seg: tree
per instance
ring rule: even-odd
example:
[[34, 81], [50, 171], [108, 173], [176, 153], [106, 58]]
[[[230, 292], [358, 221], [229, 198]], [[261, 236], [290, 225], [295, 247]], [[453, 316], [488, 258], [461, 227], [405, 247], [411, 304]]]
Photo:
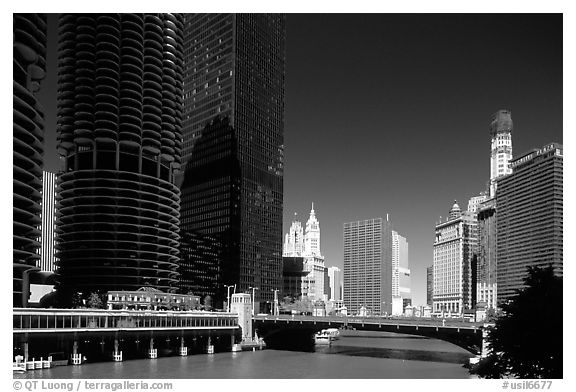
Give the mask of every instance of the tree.
[[475, 371], [480, 377], [489, 378], [500, 378], [509, 376], [521, 378], [563, 378], [562, 368], [563, 340], [562, 318], [563, 286], [562, 277], [555, 276], [552, 266], [545, 268], [530, 267], [525, 281], [526, 287], [518, 292], [512, 301], [502, 306], [502, 314], [497, 318], [494, 326], [489, 330], [487, 339], [490, 352], [488, 356], [480, 361]]
[[204, 299], [204, 309], [207, 310], [211, 310], [212, 308], [212, 297], [210, 295], [206, 295]]
[[71, 295], [69, 302], [70, 306], [73, 308], [79, 308], [83, 307], [83, 301], [81, 293], [75, 292]]
[[99, 309], [105, 308], [104, 307], [104, 303], [102, 299], [98, 293], [92, 292], [89, 296], [86, 303], [88, 308]]

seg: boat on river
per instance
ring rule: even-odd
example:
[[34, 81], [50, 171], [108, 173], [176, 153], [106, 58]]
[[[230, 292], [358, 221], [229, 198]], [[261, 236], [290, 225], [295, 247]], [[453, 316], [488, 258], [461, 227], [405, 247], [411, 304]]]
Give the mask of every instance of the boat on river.
[[338, 339], [340, 334], [339, 330], [335, 328], [330, 328], [328, 329], [324, 329], [314, 335], [314, 339], [315, 345], [329, 345], [334, 341]]

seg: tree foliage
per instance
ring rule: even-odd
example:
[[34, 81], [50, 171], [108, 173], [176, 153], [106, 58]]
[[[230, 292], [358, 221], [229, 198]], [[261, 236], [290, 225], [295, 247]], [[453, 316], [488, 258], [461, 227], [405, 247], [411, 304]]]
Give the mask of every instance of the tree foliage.
[[97, 309], [101, 309], [105, 307], [105, 304], [101, 297], [98, 293], [94, 292], [91, 292], [86, 302], [87, 307], [90, 308]]
[[526, 287], [518, 292], [512, 301], [502, 306], [502, 314], [496, 319], [494, 327], [489, 330], [487, 339], [490, 354], [479, 362], [476, 372], [480, 377], [489, 378], [515, 377], [522, 378], [562, 378], [563, 349], [562, 308], [563, 296], [563, 282], [561, 277], [555, 276], [551, 266], [546, 268], [529, 268], [528, 275], [525, 280]]

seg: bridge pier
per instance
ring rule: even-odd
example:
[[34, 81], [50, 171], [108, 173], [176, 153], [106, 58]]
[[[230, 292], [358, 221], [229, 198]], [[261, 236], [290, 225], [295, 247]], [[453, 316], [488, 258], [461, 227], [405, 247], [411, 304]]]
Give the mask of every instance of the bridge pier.
[[157, 357], [157, 349], [154, 348], [154, 338], [152, 337], [151, 336], [150, 341], [148, 353], [148, 357], [151, 359], [156, 359]]
[[207, 351], [208, 354], [213, 354], [214, 352], [214, 345], [212, 345], [211, 336], [208, 336]]
[[118, 336], [115, 336], [114, 341], [113, 360], [115, 362], [122, 362], [123, 360], [122, 355], [122, 351], [119, 350], [119, 343]]
[[76, 334], [74, 337], [72, 353], [71, 360], [73, 365], [81, 365], [82, 361], [82, 356], [78, 351], [78, 342]]
[[29, 354], [28, 345], [28, 341], [24, 341], [22, 345], [23, 356], [24, 358], [24, 362], [27, 362], [28, 360]]
[[180, 344], [179, 353], [180, 356], [187, 356], [188, 354], [188, 349], [185, 345], [185, 341], [183, 335], [180, 340]]

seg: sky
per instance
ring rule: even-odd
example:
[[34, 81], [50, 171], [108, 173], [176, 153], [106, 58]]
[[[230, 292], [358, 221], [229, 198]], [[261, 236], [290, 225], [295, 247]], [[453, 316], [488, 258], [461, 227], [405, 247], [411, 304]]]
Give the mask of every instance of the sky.
[[[389, 215], [394, 229], [408, 240], [414, 305], [424, 304], [426, 299], [426, 268], [432, 264], [434, 227], [440, 216], [446, 217], [455, 199], [464, 210], [469, 198], [484, 190], [489, 177], [490, 134], [488, 128], [491, 114], [500, 109], [511, 109], [514, 128], [512, 137], [514, 156], [551, 142], [563, 142], [562, 16], [558, 14], [408, 14], [289, 14], [287, 18], [284, 203], [283, 232], [287, 232], [295, 212], [303, 223], [307, 220], [312, 201], [321, 226], [321, 249], [328, 266], [343, 267], [343, 223]], [[46, 109], [46, 169], [57, 170], [55, 149], [56, 21], [53, 16], [49, 21], [48, 76], [39, 95]]]
[[287, 42], [284, 206], [284, 232], [288, 231], [295, 211], [303, 223], [307, 220], [312, 201], [321, 226], [321, 249], [328, 265], [343, 267], [343, 223], [388, 215], [394, 229], [408, 240], [414, 305], [426, 304], [426, 269], [433, 261], [434, 227], [440, 216], [445, 218], [455, 199], [465, 210], [469, 198], [484, 190], [489, 176], [490, 135], [489, 128], [490, 116], [499, 109], [511, 109], [514, 128], [512, 136], [514, 155], [551, 142], [563, 143], [562, 78], [562, 16], [557, 14], [535, 15], [508, 14], [450, 15], [347, 14], [329, 15], [288, 15]]

